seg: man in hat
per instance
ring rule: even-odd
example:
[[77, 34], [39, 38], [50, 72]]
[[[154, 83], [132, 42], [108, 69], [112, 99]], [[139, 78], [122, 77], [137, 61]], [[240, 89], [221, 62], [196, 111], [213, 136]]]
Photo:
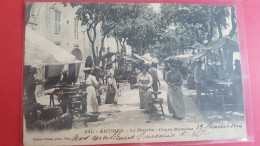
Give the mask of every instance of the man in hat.
[[240, 60], [236, 59], [235, 62], [234, 67], [235, 65], [235, 68], [233, 72], [233, 93], [232, 93], [234, 98], [235, 98], [236, 103], [243, 103], [243, 89], [242, 82], [241, 67]]
[[[151, 68], [149, 70], [149, 74], [152, 76], [153, 82], [152, 84], [153, 92], [158, 92], [158, 83], [159, 85], [160, 86], [161, 86], [160, 82], [158, 78], [157, 69], [157, 63], [153, 62], [152, 63]], [[155, 98], [157, 98], [157, 95], [155, 95]]]
[[196, 66], [194, 70], [194, 78], [196, 83], [197, 91], [197, 97], [199, 98], [201, 96], [202, 86], [204, 72], [201, 67], [202, 67], [202, 61], [200, 60], [198, 60], [196, 64]]

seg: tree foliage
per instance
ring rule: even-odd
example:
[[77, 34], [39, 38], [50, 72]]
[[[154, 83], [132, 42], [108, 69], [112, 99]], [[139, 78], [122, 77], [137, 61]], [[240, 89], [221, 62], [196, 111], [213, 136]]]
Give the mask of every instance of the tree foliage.
[[230, 15], [229, 10], [227, 6], [217, 5], [183, 5], [179, 4], [175, 5], [166, 4], [162, 4], [161, 7], [161, 12], [166, 23], [170, 26], [180, 26], [187, 30], [188, 31], [190, 31], [191, 36], [196, 36], [192, 39], [195, 39], [195, 42], [201, 44], [205, 42], [203, 41], [208, 41], [208, 42], [212, 41], [214, 37], [219, 36], [217, 37], [222, 37], [222, 29], [225, 29], [228, 25], [227, 21], [227, 17]]
[[[90, 42], [91, 42], [93, 57], [97, 65], [99, 61], [102, 56], [102, 52], [104, 48], [104, 42], [105, 38], [111, 36], [111, 31], [117, 26], [123, 24], [120, 22], [130, 19], [134, 17], [134, 11], [131, 6], [134, 4], [120, 3], [121, 4], [113, 3], [71, 3], [72, 6], [79, 6], [79, 7], [76, 13], [79, 20], [81, 20], [82, 24], [87, 26], [87, 34]], [[101, 46], [98, 53], [97, 51], [96, 53], [95, 46], [95, 41], [96, 41], [98, 25], [100, 25], [102, 37], [101, 38]]]
[[132, 4], [131, 8], [133, 9], [132, 13], [133, 11], [132, 17], [124, 21], [113, 30], [113, 36], [117, 39], [122, 49], [127, 44], [131, 46], [133, 50], [133, 53], [143, 54], [146, 50], [151, 50], [152, 48], [155, 44], [156, 43], [160, 28], [159, 27], [160, 18], [158, 14], [154, 12], [151, 6], [147, 4]]
[[[72, 3], [73, 6], [78, 6], [77, 14], [77, 18], [82, 21], [82, 25], [87, 25], [87, 35], [92, 46], [92, 50], [94, 61], [95, 63], [102, 55], [102, 51], [104, 48], [104, 41], [106, 37], [114, 37], [116, 40], [118, 48], [118, 52], [124, 52], [126, 45], [132, 46], [132, 53], [144, 54], [148, 50], [160, 58], [164, 58], [170, 55], [184, 54], [184, 50], [195, 44], [200, 44], [211, 41], [215, 39], [223, 37], [222, 31], [228, 27], [228, 23], [227, 18], [231, 17], [232, 27], [229, 36], [232, 37], [236, 30], [236, 24], [235, 11], [233, 7], [217, 5], [194, 5], [172, 4], [161, 4], [161, 12], [157, 13], [154, 11], [150, 4], [138, 3]], [[101, 48], [99, 52], [95, 52], [95, 44], [97, 32], [97, 26], [100, 25], [102, 37], [101, 38]]]

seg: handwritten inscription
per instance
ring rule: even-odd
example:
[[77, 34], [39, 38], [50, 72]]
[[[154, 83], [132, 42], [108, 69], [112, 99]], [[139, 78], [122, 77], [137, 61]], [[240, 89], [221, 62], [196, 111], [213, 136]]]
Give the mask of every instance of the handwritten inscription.
[[82, 133], [77, 133], [74, 135], [70, 137], [71, 136], [63, 137], [47, 137], [43, 138], [39, 137], [34, 137], [33, 140], [36, 141], [69, 141], [73, 142], [88, 141], [96, 142], [113, 141], [131, 142], [132, 141], [136, 142], [140, 141], [155, 141], [155, 139], [169, 139], [173, 140], [175, 138], [185, 137], [190, 138], [197, 138], [205, 136], [210, 136], [210, 135], [214, 136], [216, 130], [231, 129], [239, 129], [244, 128], [243, 124], [234, 123], [228, 124], [223, 122], [217, 123], [211, 122], [207, 124], [203, 123], [196, 125], [192, 127], [170, 127], [164, 128], [166, 127], [146, 128], [132, 128], [126, 129], [128, 128], [122, 129], [102, 129], [96, 130], [90, 129], [86, 130]]

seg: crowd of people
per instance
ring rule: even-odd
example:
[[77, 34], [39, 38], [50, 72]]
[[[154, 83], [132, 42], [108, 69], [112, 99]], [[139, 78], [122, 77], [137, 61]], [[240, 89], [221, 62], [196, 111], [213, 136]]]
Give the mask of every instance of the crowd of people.
[[[86, 92], [86, 114], [99, 114], [99, 106], [102, 104], [117, 104], [118, 100], [117, 95], [118, 86], [115, 77], [115, 72], [112, 63], [108, 63], [105, 67], [104, 74], [102, 78], [95, 72], [95, 68], [91, 65], [86, 65], [83, 71], [85, 75], [83, 83], [85, 84]], [[185, 105], [183, 97], [182, 85], [184, 80], [181, 71], [182, 64], [180, 61], [172, 60], [164, 63], [163, 74], [163, 80], [167, 83], [168, 87], [167, 92], [167, 98], [168, 112], [176, 119], [181, 119], [185, 118]], [[140, 105], [140, 109], [143, 109], [145, 113], [150, 114], [152, 108], [151, 103], [154, 98], [158, 98], [159, 86], [161, 86], [161, 82], [158, 77], [157, 70], [157, 63], [153, 62], [151, 65], [147, 64], [141, 64], [140, 71], [137, 77], [137, 83], [139, 91]], [[42, 81], [36, 80], [33, 75], [36, 74], [36, 68], [29, 69], [25, 85], [25, 90], [29, 104], [33, 104], [36, 105], [37, 103], [35, 95], [35, 89], [37, 85], [42, 83]], [[203, 84], [204, 80], [205, 72], [202, 68], [203, 61], [199, 60], [191, 73], [193, 77], [197, 93], [197, 97], [200, 97], [203, 89]], [[235, 69], [232, 75], [233, 79], [234, 85], [232, 90], [234, 95], [239, 97], [243, 95], [239, 94], [242, 90], [242, 86], [241, 71], [240, 62], [236, 59], [235, 64]], [[71, 82], [68, 75], [68, 71], [64, 70], [62, 72], [62, 78], [58, 84], [71, 84]], [[35, 108], [31, 109], [33, 116], [37, 117], [36, 116], [37, 112]], [[243, 101], [242, 97], [237, 100], [239, 101]], [[103, 97], [101, 102], [101, 96]]]
[[[85, 67], [83, 70], [85, 74], [84, 85], [85, 83], [86, 91], [86, 97], [87, 101], [86, 108], [86, 114], [95, 114], [99, 113], [99, 106], [101, 103], [108, 104], [117, 104], [117, 84], [114, 75], [114, 71], [113, 67], [111, 63], [109, 63], [106, 65], [105, 76], [105, 84], [103, 84], [103, 79], [99, 78], [99, 77], [96, 73], [95, 75], [91, 72], [95, 71], [93, 67]], [[104, 101], [101, 101], [101, 97], [104, 92], [106, 93]]]

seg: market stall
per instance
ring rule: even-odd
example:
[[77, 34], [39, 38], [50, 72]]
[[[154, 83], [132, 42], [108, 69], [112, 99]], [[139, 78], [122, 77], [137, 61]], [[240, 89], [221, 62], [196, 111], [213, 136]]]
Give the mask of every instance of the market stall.
[[140, 60], [135, 59], [130, 56], [126, 55], [122, 56], [121, 56], [118, 64], [120, 64], [120, 68], [118, 65], [118, 67], [115, 71], [115, 77], [118, 83], [128, 83], [132, 85], [136, 84], [137, 73], [136, 70], [138, 69], [138, 65], [140, 62]]
[[[79, 71], [79, 67], [82, 62], [76, 59], [75, 55], [74, 55], [58, 46], [30, 28], [26, 26], [25, 41], [25, 55], [24, 62], [25, 66], [24, 71], [24, 76], [25, 80], [24, 87], [25, 90], [34, 84], [33, 80], [41, 80], [42, 84], [39, 89], [34, 89], [33, 94], [27, 95], [25, 94], [24, 101], [25, 107], [24, 111], [26, 119], [26, 123], [27, 127], [34, 129], [43, 129], [51, 127], [57, 129], [71, 128], [73, 114], [77, 114], [81, 111], [84, 111], [83, 107], [85, 94], [81, 85], [71, 85], [72, 81], [67, 80], [71, 76], [68, 74], [69, 70], [65, 71], [64, 69], [71, 69], [70, 65], [75, 65], [74, 69], [78, 72]], [[34, 96], [35, 99], [34, 91], [36, 94], [36, 96], [47, 97], [50, 101], [50, 105], [45, 105], [40, 102], [35, 101], [36, 103], [32, 105], [28, 99]], [[30, 113], [34, 111], [41, 113], [36, 118], [32, 118]], [[32, 77], [31, 70], [34, 66], [38, 70], [35, 72], [36, 78]], [[26, 78], [31, 78], [31, 80], [27, 82]], [[54, 99], [58, 100], [59, 103], [55, 103]], [[61, 77], [63, 78], [61, 81]]]
[[[194, 47], [199, 50], [200, 53], [191, 58], [190, 61], [196, 62], [196, 61], [200, 60], [203, 62], [202, 69], [204, 70], [204, 74], [202, 86], [202, 96], [197, 100], [209, 100], [209, 98], [217, 99], [215, 100], [220, 103], [224, 110], [227, 106], [237, 104], [233, 102], [235, 97], [233, 96], [232, 89], [234, 85], [232, 80], [234, 61], [234, 52], [239, 52], [239, 47], [237, 43], [229, 38], [221, 38], [221, 39], [197, 46]], [[202, 104], [198, 106], [203, 107]], [[198, 103], [203, 103], [202, 101]]]

